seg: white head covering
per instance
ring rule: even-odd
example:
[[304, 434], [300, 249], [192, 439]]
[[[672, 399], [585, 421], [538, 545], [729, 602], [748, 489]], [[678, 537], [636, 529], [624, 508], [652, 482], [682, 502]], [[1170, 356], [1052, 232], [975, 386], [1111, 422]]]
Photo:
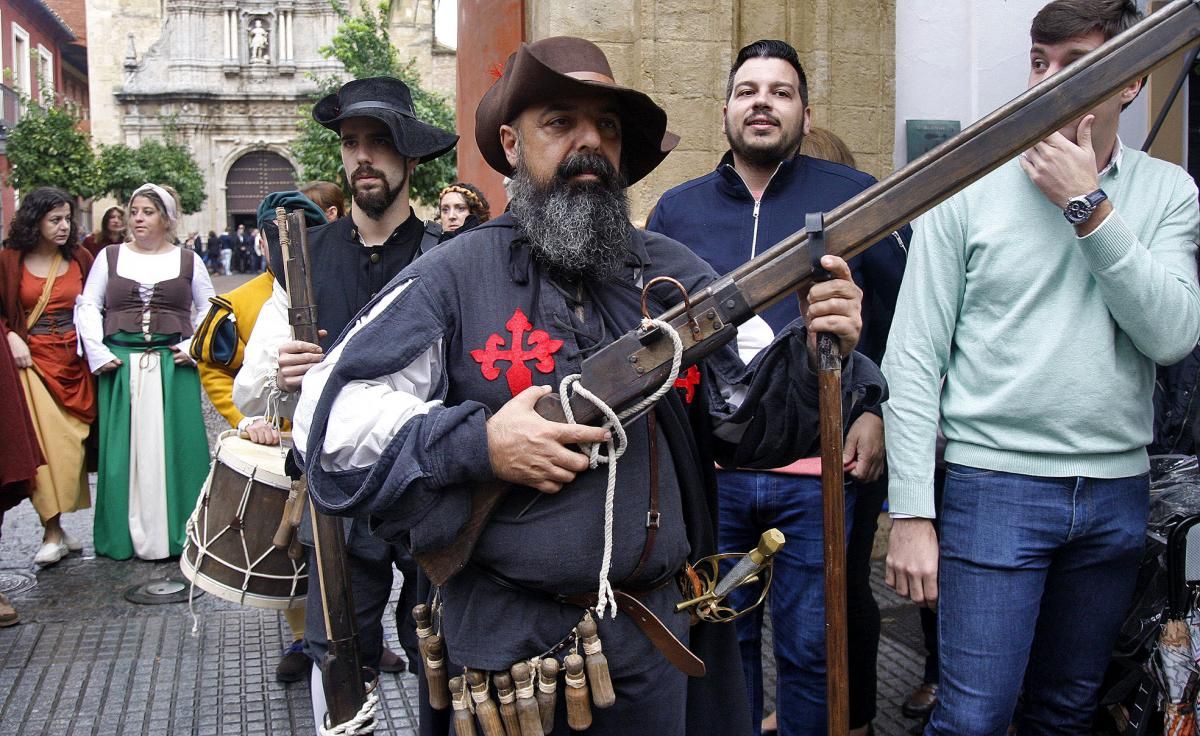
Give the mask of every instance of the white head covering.
[[130, 198], [130, 205], [132, 205], [132, 200], [141, 194], [148, 192], [152, 192], [161, 200], [166, 212], [169, 222], [173, 225], [177, 223], [178, 219], [175, 199], [168, 191], [157, 185], [152, 183], [145, 183], [137, 188], [132, 194]]

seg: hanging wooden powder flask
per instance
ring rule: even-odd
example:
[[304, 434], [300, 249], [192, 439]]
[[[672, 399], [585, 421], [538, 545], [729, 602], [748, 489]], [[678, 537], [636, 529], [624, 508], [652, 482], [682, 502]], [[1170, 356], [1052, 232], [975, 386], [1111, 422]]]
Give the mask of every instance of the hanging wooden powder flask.
[[489, 682], [484, 672], [477, 670], [467, 670], [464, 677], [474, 704], [475, 713], [483, 736], [506, 736], [504, 727], [497, 704], [490, 696]]
[[598, 634], [598, 626], [589, 612], [578, 625], [577, 630], [581, 638], [584, 652], [586, 656], [586, 671], [592, 702], [598, 708], [607, 708], [613, 706], [616, 700], [606, 657], [602, 651], [602, 647]]
[[419, 651], [424, 657], [426, 649], [426, 645], [429, 638], [433, 633], [431, 613], [428, 605], [422, 603], [414, 606], [412, 610], [413, 619], [415, 623], [418, 640]]
[[579, 731], [589, 729], [592, 723], [592, 716], [589, 701], [588, 685], [584, 671], [584, 658], [577, 653], [571, 653], [565, 657], [564, 661], [566, 690], [565, 695], [568, 723], [570, 728]]
[[501, 718], [508, 736], [520, 736], [521, 731], [516, 703], [515, 692], [511, 676], [505, 672], [499, 672], [492, 677], [497, 693]]
[[520, 736], [542, 736], [543, 732], [542, 722], [537, 702], [534, 696], [534, 675], [527, 662], [518, 662], [512, 666], [511, 671], [512, 679], [515, 686], [517, 712], [520, 725]]
[[473, 718], [468, 705], [469, 697], [463, 676], [455, 676], [449, 680], [448, 686], [453, 696], [453, 721], [455, 736], [477, 736]]
[[539, 666], [538, 681], [536, 696], [541, 716], [543, 735], [549, 736], [554, 729], [557, 681], [560, 668], [558, 661], [553, 657], [547, 657], [542, 659]]
[[423, 655], [430, 707], [436, 710], [444, 710], [451, 704], [450, 693], [447, 684], [447, 675], [444, 643], [441, 636], [437, 634], [430, 634], [423, 646]]

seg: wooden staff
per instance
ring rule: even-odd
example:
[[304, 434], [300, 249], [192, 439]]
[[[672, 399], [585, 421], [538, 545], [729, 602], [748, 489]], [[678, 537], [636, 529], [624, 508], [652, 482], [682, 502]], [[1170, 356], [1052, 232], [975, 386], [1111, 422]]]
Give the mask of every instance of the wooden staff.
[[[817, 357], [824, 544], [824, 579], [827, 686], [827, 731], [830, 736], [845, 736], [849, 728], [848, 660], [845, 543], [845, 494], [844, 489], [841, 354], [837, 340], [833, 334], [824, 332], [817, 335]], [[819, 263], [825, 252], [823, 213], [809, 213], [805, 221], [815, 280], [827, 280], [832, 277]]]
[[[1104, 100], [1200, 39], [1200, 0], [1176, 0], [957, 135], [827, 214], [828, 252], [848, 260], [869, 248], [893, 231], [995, 169]], [[798, 231], [691, 296], [687, 306], [680, 304], [660, 316], [677, 330], [684, 346], [683, 367], [691, 366], [735, 337], [736, 325], [794, 293], [812, 278], [805, 231]], [[621, 409], [654, 392], [668, 376], [673, 357], [669, 339], [660, 331], [643, 334], [635, 329], [590, 356], [581, 364], [582, 384], [611, 407]], [[451, 545], [415, 556], [434, 584], [441, 585], [466, 565], [474, 545], [506, 490], [506, 483], [481, 484], [473, 491], [471, 516]], [[601, 420], [599, 409], [577, 395], [571, 401], [576, 421], [587, 424]], [[539, 399], [536, 411], [549, 420], [564, 421], [559, 398], [550, 394]]]
[[[310, 503], [315, 554], [320, 581], [320, 591], [328, 649], [323, 669], [323, 683], [331, 725], [335, 727], [349, 721], [357, 715], [366, 700], [366, 691], [357, 639], [357, 634], [347, 556], [345, 552], [343, 526], [340, 518], [317, 513]], [[309, 269], [305, 221], [301, 212], [288, 213], [282, 208], [276, 208], [276, 219], [285, 266], [286, 286], [290, 302], [289, 319], [295, 339], [313, 343], [319, 342]]]

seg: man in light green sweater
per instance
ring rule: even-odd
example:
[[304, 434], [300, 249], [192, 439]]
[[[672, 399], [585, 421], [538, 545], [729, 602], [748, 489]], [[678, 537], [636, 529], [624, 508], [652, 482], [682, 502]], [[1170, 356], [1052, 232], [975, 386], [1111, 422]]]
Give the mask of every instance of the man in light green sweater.
[[[929, 213], [918, 223], [883, 365], [892, 398], [884, 407], [892, 528], [886, 579], [900, 593], [923, 605], [938, 604], [941, 690], [926, 734], [1005, 734], [1020, 692], [1025, 692], [1019, 733], [1088, 733], [1102, 676], [1135, 583], [1148, 506], [1148, 463], [1155, 365], [1179, 361], [1200, 341], [1200, 293], [1196, 281], [1196, 247], [1200, 226], [1196, 186], [1182, 169], [1123, 146], [1117, 138], [1118, 114], [1141, 91], [1138, 81]], [[1136, 4], [1122, 0], [1055, 0], [1040, 11], [1032, 24], [1031, 87], [1138, 21]], [[932, 528], [935, 439], [939, 420], [946, 439], [947, 478], [938, 534]]]

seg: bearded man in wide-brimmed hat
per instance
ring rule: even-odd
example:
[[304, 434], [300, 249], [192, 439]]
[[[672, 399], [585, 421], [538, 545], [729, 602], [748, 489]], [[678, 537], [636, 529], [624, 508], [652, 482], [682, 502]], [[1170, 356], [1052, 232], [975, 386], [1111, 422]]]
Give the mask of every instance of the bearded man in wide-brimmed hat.
[[[314, 503], [330, 513], [371, 514], [377, 534], [404, 541], [416, 555], [452, 545], [468, 517], [475, 484], [500, 481], [507, 494], [482, 532], [468, 564], [430, 597], [453, 674], [465, 668], [495, 673], [532, 658], [561, 660], [573, 650], [595, 654], [595, 642], [580, 642], [571, 634], [587, 614], [596, 620], [616, 696], [610, 708], [593, 704], [589, 734], [748, 733], [749, 717], [732, 627], [691, 623], [673, 608], [682, 598], [675, 579], [684, 563], [712, 551], [714, 534], [712, 463], [784, 464], [810, 449], [817, 436], [816, 390], [803, 325], [791, 325], [747, 370], [733, 344], [718, 349], [649, 412], [626, 422], [615, 489], [578, 446], [607, 441], [608, 429], [545, 421], [533, 407], [587, 358], [640, 324], [642, 286], [669, 275], [690, 292], [712, 283], [717, 274], [681, 244], [631, 226], [625, 187], [647, 175], [677, 143], [662, 109], [641, 92], [616, 84], [602, 50], [581, 38], [550, 38], [521, 46], [478, 106], [476, 140], [490, 166], [512, 178], [510, 211], [440, 246], [399, 275], [306, 378], [295, 425], [297, 447], [304, 449]], [[843, 260], [826, 257], [837, 278], [811, 289], [809, 314], [813, 328], [836, 334], [848, 356], [858, 338], [860, 297]], [[845, 383], [878, 401], [883, 392], [874, 369], [851, 357]], [[682, 300], [677, 288], [659, 283], [646, 295], [651, 312], [659, 313]], [[423, 704], [422, 733], [444, 732], [446, 717]], [[567, 715], [560, 703], [554, 733], [567, 733]], [[559, 700], [567, 684], [558, 677]]]
[[[308, 230], [309, 260], [318, 327], [322, 332], [320, 345], [293, 340], [287, 316], [288, 300], [283, 290], [283, 269], [275, 263], [276, 282], [273, 295], [264, 305], [245, 348], [243, 366], [236, 376], [233, 399], [251, 427], [273, 402], [280, 416], [290, 416], [304, 374], [324, 358], [324, 353], [358, 311], [419, 254], [437, 244], [437, 231], [415, 216], [409, 200], [412, 171], [420, 164], [449, 153], [457, 143], [457, 136], [416, 119], [408, 87], [398, 79], [379, 77], [351, 81], [318, 101], [311, 112], [316, 122], [338, 133], [343, 167], [354, 197], [351, 215]], [[382, 616], [392, 588], [394, 564], [407, 580], [401, 594], [397, 630], [411, 669], [416, 670], [416, 633], [410, 617], [415, 588], [415, 565], [405, 550], [370, 535], [366, 518], [348, 523], [347, 557], [356, 608], [359, 642], [364, 665], [393, 672], [405, 669], [404, 659], [383, 647]], [[327, 649], [315, 563], [310, 554], [308, 603], [302, 629], [293, 621], [294, 633], [304, 633], [306, 655], [320, 664]], [[276, 677], [282, 681], [298, 681], [310, 668], [294, 643]], [[278, 233], [269, 217], [263, 224], [275, 258], [278, 251]], [[314, 708], [319, 723], [324, 713], [321, 687], [313, 686]], [[300, 538], [311, 544], [306, 515]], [[319, 685], [319, 670], [314, 670], [314, 681]]]

